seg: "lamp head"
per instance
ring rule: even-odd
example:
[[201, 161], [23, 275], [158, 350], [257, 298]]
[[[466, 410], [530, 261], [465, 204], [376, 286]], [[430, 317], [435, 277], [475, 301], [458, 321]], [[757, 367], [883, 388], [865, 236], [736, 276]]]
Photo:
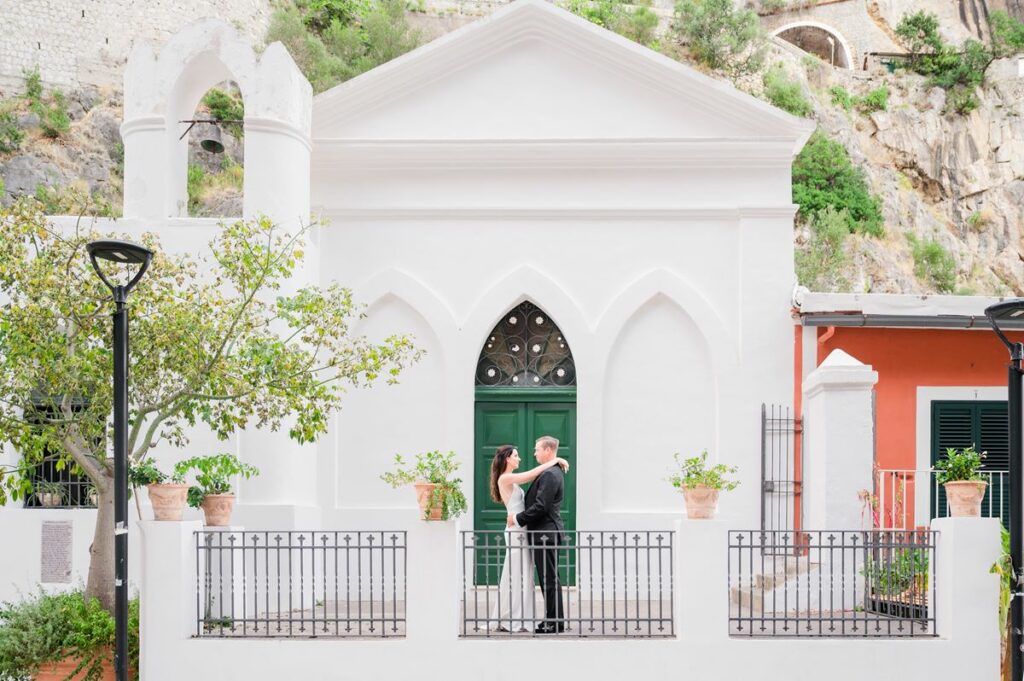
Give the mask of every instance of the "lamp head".
[[[126, 241], [118, 240], [97, 240], [87, 244], [86, 248], [94, 269], [102, 280], [114, 294], [116, 302], [124, 302], [124, 298], [127, 294], [138, 282], [148, 268], [154, 252], [141, 245]], [[125, 265], [139, 265], [139, 269], [127, 284], [122, 285], [111, 283], [110, 279], [106, 276], [99, 261], [110, 262]]]
[[985, 314], [994, 330], [1001, 340], [1012, 353], [1019, 353], [1021, 349], [1019, 343], [1012, 343], [1003, 332], [1002, 328], [1013, 328], [1024, 329], [1024, 298], [1016, 298], [991, 305], [985, 309]]

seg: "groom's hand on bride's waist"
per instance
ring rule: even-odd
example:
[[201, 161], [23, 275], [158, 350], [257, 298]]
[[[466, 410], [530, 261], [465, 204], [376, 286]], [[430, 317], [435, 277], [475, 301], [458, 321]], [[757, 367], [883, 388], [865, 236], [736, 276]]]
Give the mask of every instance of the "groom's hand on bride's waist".
[[507, 527], [512, 527], [516, 526], [515, 517], [514, 515], [510, 514], [507, 518]]

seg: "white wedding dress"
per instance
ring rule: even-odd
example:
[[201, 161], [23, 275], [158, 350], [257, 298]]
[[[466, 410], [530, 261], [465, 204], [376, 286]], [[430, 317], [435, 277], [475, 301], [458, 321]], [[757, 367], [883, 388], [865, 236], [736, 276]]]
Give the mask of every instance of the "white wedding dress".
[[[490, 621], [493, 628], [499, 627], [515, 632], [525, 629], [532, 632], [534, 628], [535, 609], [534, 568], [532, 550], [527, 547], [529, 543], [525, 529], [513, 526], [505, 530], [505, 545], [512, 548], [506, 550], [498, 587], [497, 598], [491, 605]], [[507, 514], [517, 514], [525, 510], [525, 494], [519, 485], [513, 485], [512, 493], [506, 505]]]

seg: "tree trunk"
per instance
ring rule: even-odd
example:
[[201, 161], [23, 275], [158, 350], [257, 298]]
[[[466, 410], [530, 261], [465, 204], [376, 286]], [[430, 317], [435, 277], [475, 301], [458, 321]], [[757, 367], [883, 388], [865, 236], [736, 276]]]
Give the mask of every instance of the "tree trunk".
[[112, 475], [104, 473], [104, 481], [97, 481], [95, 486], [98, 494], [96, 523], [93, 541], [89, 551], [90, 561], [85, 593], [87, 598], [97, 598], [104, 609], [113, 614], [114, 608], [114, 589], [115, 564], [114, 541], [114, 480]]

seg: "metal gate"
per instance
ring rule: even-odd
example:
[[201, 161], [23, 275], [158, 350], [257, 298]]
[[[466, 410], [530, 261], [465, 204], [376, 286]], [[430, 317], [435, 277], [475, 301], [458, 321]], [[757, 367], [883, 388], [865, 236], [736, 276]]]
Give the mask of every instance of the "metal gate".
[[799, 554], [802, 505], [802, 419], [798, 418], [790, 407], [761, 404], [761, 532], [766, 536], [763, 545], [765, 553], [786, 554]]

